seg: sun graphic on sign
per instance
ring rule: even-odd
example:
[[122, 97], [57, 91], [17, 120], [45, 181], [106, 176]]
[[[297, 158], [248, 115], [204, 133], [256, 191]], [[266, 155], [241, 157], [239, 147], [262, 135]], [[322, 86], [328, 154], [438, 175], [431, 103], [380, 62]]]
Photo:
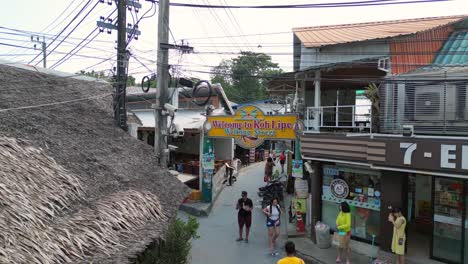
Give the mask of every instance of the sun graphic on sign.
[[253, 119], [257, 119], [258, 115], [259, 114], [257, 109], [254, 109], [250, 111], [242, 109], [240, 110], [239, 111], [240, 119], [248, 119], [246, 120]]

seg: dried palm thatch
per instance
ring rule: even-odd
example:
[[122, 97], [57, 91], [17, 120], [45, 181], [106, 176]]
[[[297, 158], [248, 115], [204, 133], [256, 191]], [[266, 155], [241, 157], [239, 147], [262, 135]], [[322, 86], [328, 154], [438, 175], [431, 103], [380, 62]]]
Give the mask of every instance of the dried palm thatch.
[[60, 166], [52, 159], [43, 154], [40, 150], [26, 145], [22, 142], [10, 138], [0, 137], [0, 195], [2, 199], [2, 210], [0, 216], [0, 263], [75, 263], [90, 256], [95, 252], [100, 252], [109, 256], [125, 248], [120, 242], [120, 238], [132, 236], [138, 230], [149, 223], [160, 224], [165, 222], [169, 218], [163, 212], [159, 199], [153, 194], [147, 191], [129, 190], [115, 193], [95, 202], [93, 208], [85, 207], [68, 215], [68, 209], [72, 204], [85, 198], [78, 178]]
[[[113, 125], [111, 97], [55, 106], [14, 111], [0, 111], [0, 263], [128, 263], [150, 243], [162, 237], [167, 228], [168, 219], [174, 217], [180, 204], [189, 191], [179, 181], [157, 166], [152, 147], [133, 138]], [[106, 93], [112, 90], [110, 85], [47, 75], [7, 66], [0, 65], [0, 109], [12, 108], [63, 101]]]

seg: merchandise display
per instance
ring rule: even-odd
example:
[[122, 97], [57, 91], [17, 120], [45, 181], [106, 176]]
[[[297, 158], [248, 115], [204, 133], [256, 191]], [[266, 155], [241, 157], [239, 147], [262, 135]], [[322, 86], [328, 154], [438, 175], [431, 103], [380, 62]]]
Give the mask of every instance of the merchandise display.
[[352, 225], [351, 234], [356, 237], [371, 241], [373, 234], [378, 238], [380, 230], [380, 209], [381, 205], [380, 194], [380, 175], [378, 171], [374, 171], [353, 167], [329, 165], [324, 165], [323, 170], [322, 203], [322, 221], [329, 225], [335, 230], [335, 225], [334, 223], [339, 210], [338, 204], [344, 201], [348, 203], [351, 207]]
[[463, 241], [462, 233], [463, 213], [463, 183], [461, 180], [442, 178], [436, 178], [434, 188], [434, 212], [433, 219], [434, 223], [433, 230], [433, 255], [443, 259], [455, 262], [459, 262], [461, 258], [461, 252]]

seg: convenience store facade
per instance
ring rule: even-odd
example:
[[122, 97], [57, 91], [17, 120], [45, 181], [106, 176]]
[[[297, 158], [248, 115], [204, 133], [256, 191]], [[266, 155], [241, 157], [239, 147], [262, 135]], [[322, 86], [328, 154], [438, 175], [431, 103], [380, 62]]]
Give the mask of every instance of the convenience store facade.
[[408, 257], [417, 253], [425, 257], [449, 263], [468, 263], [468, 142], [467, 138], [423, 136], [403, 136], [378, 134], [363, 136], [348, 136], [339, 134], [305, 133], [301, 138], [301, 150], [303, 158], [312, 169], [309, 173], [311, 184], [312, 224], [320, 220], [333, 228], [338, 211], [338, 203], [345, 201], [351, 205], [352, 221], [352, 238], [359, 241], [371, 243], [373, 235], [381, 250], [390, 251], [393, 227], [388, 221], [389, 207], [400, 207], [408, 220], [407, 233], [408, 242], [407, 247]]

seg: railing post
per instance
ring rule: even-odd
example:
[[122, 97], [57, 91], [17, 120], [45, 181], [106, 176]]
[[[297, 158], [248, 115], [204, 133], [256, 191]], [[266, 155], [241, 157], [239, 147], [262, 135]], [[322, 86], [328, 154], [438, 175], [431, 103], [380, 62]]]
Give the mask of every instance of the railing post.
[[310, 110], [309, 112], [310, 108], [308, 106], [306, 109], [306, 130], [309, 130], [310, 123], [310, 119], [309, 116], [310, 114]]
[[339, 107], [337, 104], [336, 108], [335, 119], [335, 127], [338, 127], [339, 125], [339, 119], [338, 121], [339, 117]]
[[372, 112], [372, 107], [371, 105], [370, 118], [370, 134], [372, 134], [373, 122], [372, 121], [373, 117]]
[[320, 126], [323, 127], [323, 107], [320, 107]]
[[352, 106], [352, 126], [354, 129], [355, 125], [355, 113], [356, 111], [355, 110], [356, 106], [354, 106], [356, 105]]

